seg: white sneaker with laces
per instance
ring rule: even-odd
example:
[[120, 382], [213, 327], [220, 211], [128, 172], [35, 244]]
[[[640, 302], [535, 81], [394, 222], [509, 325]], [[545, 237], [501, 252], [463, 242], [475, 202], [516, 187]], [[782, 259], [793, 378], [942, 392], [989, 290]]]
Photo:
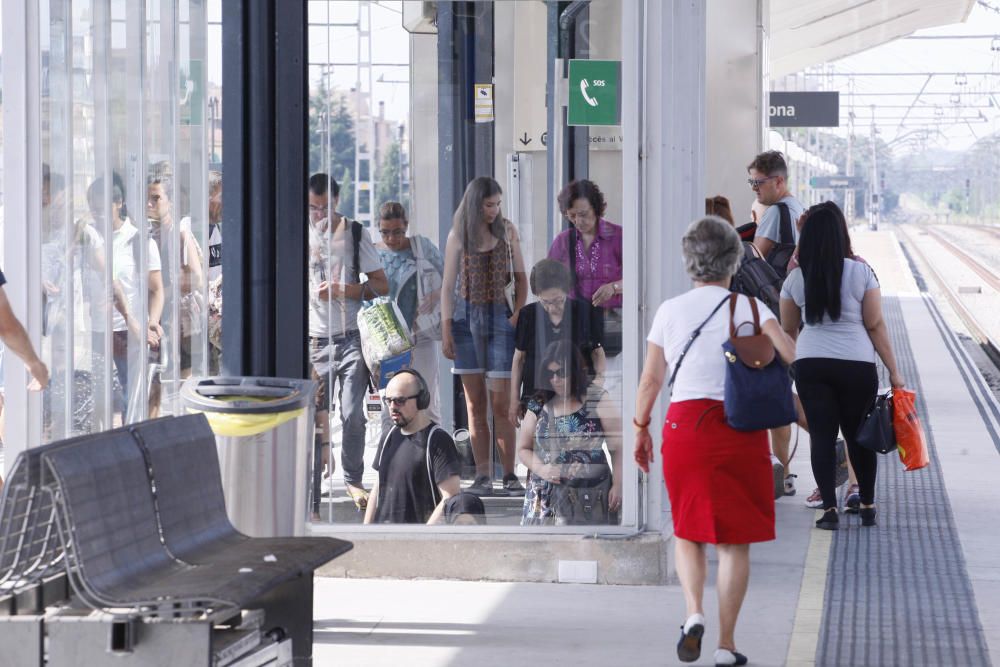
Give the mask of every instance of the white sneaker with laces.
[[785, 477], [784, 472], [784, 466], [774, 454], [771, 454], [772, 469], [774, 484], [774, 498], [777, 499], [784, 495], [784, 481]]
[[808, 508], [819, 509], [823, 507], [823, 500], [819, 489], [817, 487], [807, 499], [806, 498], [805, 504]]
[[798, 476], [794, 474], [789, 474], [785, 476], [783, 486], [784, 496], [794, 496], [796, 493], [795, 481], [793, 480]]

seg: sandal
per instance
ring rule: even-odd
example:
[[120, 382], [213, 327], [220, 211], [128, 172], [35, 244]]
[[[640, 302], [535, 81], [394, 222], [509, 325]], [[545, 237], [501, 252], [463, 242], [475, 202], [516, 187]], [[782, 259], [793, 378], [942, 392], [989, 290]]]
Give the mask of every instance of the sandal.
[[369, 497], [369, 492], [361, 487], [356, 487], [346, 483], [346, 493], [353, 501], [358, 511], [364, 511], [366, 510]]

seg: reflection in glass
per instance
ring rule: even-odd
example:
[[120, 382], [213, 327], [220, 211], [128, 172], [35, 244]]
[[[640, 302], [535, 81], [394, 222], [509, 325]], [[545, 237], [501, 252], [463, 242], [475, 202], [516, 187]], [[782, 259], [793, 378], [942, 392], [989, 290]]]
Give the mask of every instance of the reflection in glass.
[[[591, 383], [581, 352], [571, 341], [561, 340], [550, 344], [540, 358], [539, 384], [527, 404], [518, 443], [518, 456], [531, 472], [523, 506], [522, 525], [605, 525], [618, 523], [617, 513], [621, 506], [622, 490], [622, 460], [619, 410], [600, 386]], [[613, 472], [604, 448], [605, 443], [613, 458]]]

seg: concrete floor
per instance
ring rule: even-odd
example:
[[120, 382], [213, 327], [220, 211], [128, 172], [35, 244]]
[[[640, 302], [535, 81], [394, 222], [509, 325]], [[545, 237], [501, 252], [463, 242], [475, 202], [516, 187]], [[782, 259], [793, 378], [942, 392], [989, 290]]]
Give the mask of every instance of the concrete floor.
[[[320, 578], [315, 585], [314, 664], [371, 666], [548, 665], [598, 666], [679, 664], [674, 647], [686, 613], [680, 586], [615, 586], [438, 581], [362, 580]], [[786, 665], [814, 511], [804, 508], [802, 492], [777, 504], [778, 541], [753, 546], [751, 583], [737, 635], [739, 649], [751, 657], [754, 665]], [[709, 664], [719, 635], [712, 563], [705, 603], [708, 624], [701, 664]], [[810, 473], [800, 469], [800, 489], [812, 490]]]

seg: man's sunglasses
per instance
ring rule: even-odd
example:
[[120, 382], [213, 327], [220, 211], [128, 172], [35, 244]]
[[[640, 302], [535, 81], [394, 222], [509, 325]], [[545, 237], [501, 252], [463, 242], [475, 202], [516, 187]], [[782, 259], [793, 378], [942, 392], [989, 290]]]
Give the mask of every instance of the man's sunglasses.
[[748, 184], [752, 189], [756, 189], [765, 182], [778, 178], [778, 175], [774, 175], [758, 179], [750, 178], [747, 179]]
[[401, 407], [407, 403], [410, 400], [418, 398], [419, 394], [418, 395], [397, 397], [391, 397], [387, 396], [383, 398], [384, 403], [388, 406], [393, 405], [391, 406]]

